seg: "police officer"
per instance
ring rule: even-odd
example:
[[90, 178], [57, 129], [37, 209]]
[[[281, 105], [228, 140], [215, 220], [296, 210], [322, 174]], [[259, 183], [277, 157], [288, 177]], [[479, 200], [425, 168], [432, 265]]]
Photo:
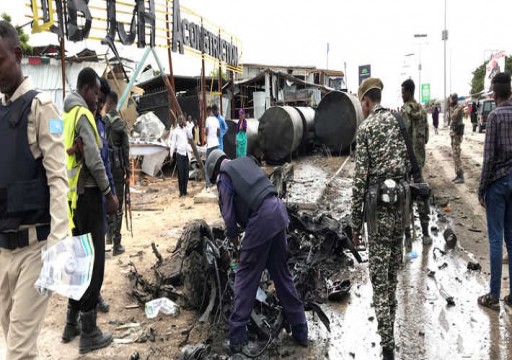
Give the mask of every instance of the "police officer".
[[383, 88], [382, 82], [376, 78], [368, 78], [359, 86], [358, 95], [366, 119], [358, 129], [356, 140], [356, 163], [352, 191], [352, 210], [353, 242], [358, 247], [360, 234], [363, 224], [363, 205], [366, 199], [369, 204], [374, 196], [378, 197], [374, 210], [367, 207], [367, 216], [369, 244], [369, 267], [370, 277], [373, 288], [373, 300], [384, 359], [394, 359], [394, 338], [393, 331], [397, 302], [395, 293], [397, 284], [397, 273], [402, 257], [403, 216], [400, 210], [400, 199], [392, 198], [391, 193], [386, 194], [387, 198], [383, 196], [384, 189], [397, 191], [410, 170], [406, 145], [401, 133], [398, 122], [391, 112], [381, 106], [381, 92]]
[[463, 137], [464, 131], [463, 116], [464, 112], [462, 107], [458, 103], [458, 97], [456, 93], [455, 93], [450, 96], [450, 129], [451, 143], [454, 162], [455, 167], [456, 177], [451, 181], [455, 184], [460, 184], [464, 183], [464, 172], [462, 167], [461, 154], [461, 145]]
[[69, 184], [68, 200], [70, 208], [72, 226], [74, 235], [91, 233], [95, 254], [92, 276], [90, 286], [79, 301], [69, 299], [66, 324], [62, 338], [71, 339], [79, 333], [77, 319], [80, 311], [81, 330], [80, 335], [79, 350], [81, 354], [109, 345], [112, 340], [112, 334], [103, 332], [96, 326], [96, 308], [101, 287], [103, 282], [105, 259], [104, 218], [105, 217], [102, 200], [102, 196], [106, 197], [107, 211], [110, 215], [117, 210], [118, 202], [110, 187], [100, 152], [103, 144], [97, 129], [94, 116], [97, 106], [97, 99], [100, 88], [100, 79], [94, 70], [90, 68], [85, 68], [78, 74], [77, 90], [66, 97], [64, 104], [64, 144], [67, 150], [66, 165]]
[[206, 163], [206, 172], [212, 184], [217, 183], [220, 210], [226, 225], [226, 232], [234, 246], [239, 247], [237, 223], [245, 229], [245, 235], [241, 249], [235, 281], [233, 310], [229, 322], [229, 348], [232, 353], [241, 352], [243, 345], [247, 340], [246, 326], [252, 310], [262, 272], [267, 268], [275, 285], [276, 291], [286, 317], [291, 326], [293, 339], [302, 346], [308, 346], [307, 338], [308, 332], [303, 303], [299, 298], [292, 278], [286, 263], [287, 253], [286, 229], [289, 222], [286, 208], [282, 201], [276, 197], [276, 190], [265, 174], [251, 158], [245, 157], [234, 160], [228, 160], [224, 152], [216, 148], [208, 157]]
[[42, 268], [41, 251], [44, 246], [49, 246], [66, 237], [68, 229], [67, 204], [67, 182], [64, 158], [65, 152], [62, 140], [62, 122], [54, 104], [48, 95], [34, 91], [30, 78], [23, 76], [21, 63], [22, 51], [16, 29], [3, 19], [0, 23], [0, 289], [0, 322], [6, 344], [6, 360], [35, 359], [37, 355], [37, 340], [43, 321], [48, 299], [37, 292], [33, 286]]
[[116, 109], [118, 104], [118, 97], [116, 93], [112, 91], [107, 95], [106, 108], [106, 115], [103, 120], [107, 126], [107, 136], [109, 149], [111, 170], [114, 178], [115, 190], [119, 203], [119, 207], [115, 215], [109, 216], [109, 233], [113, 243], [113, 256], [119, 255], [125, 252], [125, 248], [121, 243], [122, 236], [121, 232], [123, 217], [123, 203], [126, 192], [126, 188], [129, 184], [131, 172], [129, 164], [129, 137], [126, 122], [121, 118], [119, 113]]
[[[102, 141], [102, 148], [100, 152], [103, 163], [104, 164], [110, 187], [114, 194], [116, 195], [113, 175], [112, 175], [109, 157], [109, 151], [107, 137], [107, 130], [101, 114], [103, 108], [107, 100], [107, 97], [110, 93], [110, 86], [105, 78], [100, 78], [100, 90], [98, 94], [97, 108], [95, 115], [95, 120], [98, 132]], [[100, 294], [98, 299], [97, 310], [104, 313], [109, 312], [109, 305]], [[107, 220], [108, 216], [105, 216], [104, 221], [104, 233], [108, 234], [108, 224]], [[106, 214], [106, 201], [105, 197], [102, 197], [103, 207]], [[112, 243], [111, 237], [107, 235], [107, 244]], [[64, 339], [62, 340], [66, 342], [70, 340]]]
[[[411, 140], [414, 154], [421, 173], [425, 163], [425, 146], [429, 139], [429, 128], [427, 120], [427, 114], [421, 105], [414, 99], [415, 85], [412, 79], [408, 79], [402, 83], [401, 88], [402, 98], [404, 102], [401, 112]], [[417, 205], [423, 236], [423, 244], [428, 245], [432, 244], [432, 240], [429, 234], [429, 210], [425, 205], [425, 201], [417, 201]], [[407, 228], [405, 234], [409, 239], [411, 236], [410, 228]]]

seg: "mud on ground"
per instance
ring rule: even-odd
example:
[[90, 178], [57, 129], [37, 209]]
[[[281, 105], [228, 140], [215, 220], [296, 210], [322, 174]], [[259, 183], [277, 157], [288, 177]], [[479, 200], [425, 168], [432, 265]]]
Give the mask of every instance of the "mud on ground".
[[[424, 175], [433, 188], [438, 213], [448, 221], [437, 223], [440, 228], [451, 225], [459, 240], [459, 248], [444, 257], [440, 254], [435, 260], [431, 249], [423, 250], [419, 240], [413, 245], [419, 257], [405, 263], [400, 278], [396, 334], [398, 359], [512, 359], [510, 313], [503, 306], [499, 313], [481, 309], [476, 303], [476, 297], [484, 293], [487, 287], [489, 269], [487, 240], [484, 209], [480, 207], [476, 195], [482, 160], [484, 134], [466, 133], [462, 149], [466, 181], [464, 185], [453, 185], [450, 180], [455, 176], [453, 168], [448, 130], [442, 128], [438, 136], [431, 133], [431, 140], [427, 147], [427, 162]], [[68, 344], [61, 344], [60, 338], [65, 319], [66, 299], [55, 295], [50, 300], [43, 330], [39, 338], [41, 359], [129, 359], [134, 352], [138, 352], [141, 359], [176, 359], [180, 352], [179, 346], [184, 337], [181, 333], [190, 326], [198, 315], [192, 311], [183, 311], [175, 319], [162, 314], [153, 320], [147, 320], [143, 308], [132, 307], [137, 301], [127, 295], [129, 282], [126, 276], [130, 260], [142, 273], [150, 276], [156, 259], [151, 250], [151, 243], [155, 242], [163, 256], [173, 250], [184, 225], [191, 219], [202, 218], [210, 224], [221, 220], [217, 202], [194, 204], [192, 197], [202, 189], [202, 183], [189, 182], [189, 197], [179, 199], [176, 179], [151, 181], [147, 186], [137, 186], [132, 192], [134, 234], [133, 238], [123, 228], [123, 242], [128, 250], [124, 255], [107, 258], [104, 284], [102, 294], [110, 305], [110, 313], [98, 315], [98, 323], [103, 330], [113, 332], [117, 338], [147, 340], [141, 343], [116, 344], [83, 356], [78, 355], [78, 339]], [[352, 295], [343, 303], [331, 303], [327, 311], [333, 330], [330, 335], [311, 317], [310, 348], [306, 351], [294, 348], [285, 335], [281, 341], [280, 357], [318, 359], [377, 359], [381, 355], [371, 300], [371, 289], [367, 275], [367, 264], [361, 264], [347, 272], [353, 281]], [[319, 202], [319, 207], [341, 216], [349, 210], [348, 205], [353, 164], [350, 159], [345, 167], [325, 191]], [[316, 167], [326, 173], [326, 179], [341, 165], [345, 158], [314, 159], [305, 160], [306, 165]], [[200, 342], [206, 330], [222, 333], [224, 329], [204, 329], [192, 332], [189, 343]], [[482, 273], [468, 272], [465, 266], [469, 260], [478, 261], [482, 266]], [[454, 296], [456, 307], [447, 307], [439, 287]], [[504, 266], [502, 294], [508, 294], [508, 275]], [[443, 246], [442, 235], [435, 237], [435, 246]], [[4, 342], [0, 336], [0, 359], [3, 352]], [[434, 279], [427, 276], [427, 269], [435, 272]], [[129, 328], [123, 325], [137, 323], [139, 327]], [[440, 269], [445, 262], [449, 265]]]

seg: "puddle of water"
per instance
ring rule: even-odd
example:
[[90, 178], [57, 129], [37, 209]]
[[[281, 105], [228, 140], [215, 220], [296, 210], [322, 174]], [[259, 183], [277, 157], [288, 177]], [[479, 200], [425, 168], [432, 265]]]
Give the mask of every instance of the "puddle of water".
[[287, 201], [292, 203], [311, 204], [316, 204], [321, 196], [327, 179], [327, 172], [315, 165], [307, 163], [294, 164], [294, 180], [289, 185], [288, 190]]
[[[395, 325], [396, 359], [512, 359], [511, 310], [505, 309], [503, 304], [500, 313], [482, 308], [477, 304], [477, 297], [487, 292], [487, 279], [479, 272], [467, 271], [467, 262], [473, 255], [458, 247], [442, 255], [437, 249], [434, 256], [433, 249], [437, 247], [443, 250], [445, 242], [442, 233], [449, 224], [437, 222], [438, 216], [435, 212], [431, 218], [436, 220], [435, 225], [439, 227], [439, 231], [433, 235], [433, 246], [424, 249], [421, 243], [421, 229], [419, 221], [416, 225], [419, 239], [412, 244], [419, 257], [405, 261], [399, 275], [399, 282], [397, 290], [398, 306]], [[329, 303], [323, 306], [331, 320], [331, 331], [330, 335], [322, 326], [311, 326], [310, 337], [316, 343], [308, 352], [308, 358], [317, 359], [379, 359], [381, 355], [380, 338], [377, 334], [377, 323], [372, 303], [372, 287], [368, 277], [367, 263], [348, 270], [353, 285], [350, 296], [342, 303]], [[321, 201], [320, 210], [325, 210], [338, 219], [350, 211], [351, 179], [336, 179]], [[455, 306], [449, 307], [445, 299], [447, 295], [454, 297]], [[426, 276], [430, 270], [435, 272], [433, 277]]]

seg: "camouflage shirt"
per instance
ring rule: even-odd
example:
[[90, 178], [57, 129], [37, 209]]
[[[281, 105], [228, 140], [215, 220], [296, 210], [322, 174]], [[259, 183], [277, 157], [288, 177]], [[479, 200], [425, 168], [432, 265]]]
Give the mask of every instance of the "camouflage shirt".
[[450, 136], [458, 136], [455, 134], [455, 130], [459, 124], [463, 124], [463, 118], [464, 112], [462, 106], [458, 104], [454, 105], [456, 106], [451, 106], [450, 109], [450, 115], [451, 119], [450, 126]]
[[361, 125], [358, 130], [356, 140], [356, 160], [355, 171], [352, 188], [352, 223], [354, 232], [360, 232], [363, 222], [363, 204], [368, 185], [379, 183], [388, 178], [396, 179], [402, 178], [409, 173], [410, 169], [406, 145], [401, 133], [397, 120], [391, 113], [380, 105], [376, 105], [369, 116]]
[[408, 130], [409, 136], [413, 145], [413, 148], [416, 159], [420, 168], [424, 167], [425, 161], [425, 145], [429, 139], [429, 128], [427, 120], [427, 115], [423, 107], [413, 99], [404, 104], [402, 108], [402, 115]]

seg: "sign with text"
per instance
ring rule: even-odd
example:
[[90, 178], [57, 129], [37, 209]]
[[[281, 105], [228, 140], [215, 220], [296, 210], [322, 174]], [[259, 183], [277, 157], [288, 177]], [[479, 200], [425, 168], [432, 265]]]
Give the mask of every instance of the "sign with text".
[[365, 65], [359, 66], [359, 72], [358, 70], [359, 76], [359, 85], [361, 84], [363, 80], [371, 76], [371, 65], [367, 64], [369, 65]]
[[430, 84], [428, 83], [424, 84], [421, 84], [421, 102], [424, 104], [428, 103], [430, 100]]
[[500, 51], [492, 54], [486, 65], [486, 71], [484, 81], [484, 92], [491, 92], [493, 91], [492, 87], [491, 82], [494, 76], [498, 73], [505, 71], [505, 61], [506, 55], [504, 51]]
[[88, 39], [101, 41], [103, 45], [108, 45], [115, 51], [114, 43], [119, 42], [124, 45], [130, 45], [135, 44], [141, 48], [148, 46], [166, 48], [171, 47], [173, 52], [186, 53], [200, 56], [204, 53], [206, 58], [224, 63], [229, 70], [241, 72], [240, 62], [241, 44], [240, 40], [223, 30], [218, 26], [192, 11], [180, 6], [179, 0], [134, 0], [130, 3], [126, 1], [118, 0], [29, 0], [32, 11], [32, 33], [48, 31], [64, 37], [68, 40], [76, 42]]

